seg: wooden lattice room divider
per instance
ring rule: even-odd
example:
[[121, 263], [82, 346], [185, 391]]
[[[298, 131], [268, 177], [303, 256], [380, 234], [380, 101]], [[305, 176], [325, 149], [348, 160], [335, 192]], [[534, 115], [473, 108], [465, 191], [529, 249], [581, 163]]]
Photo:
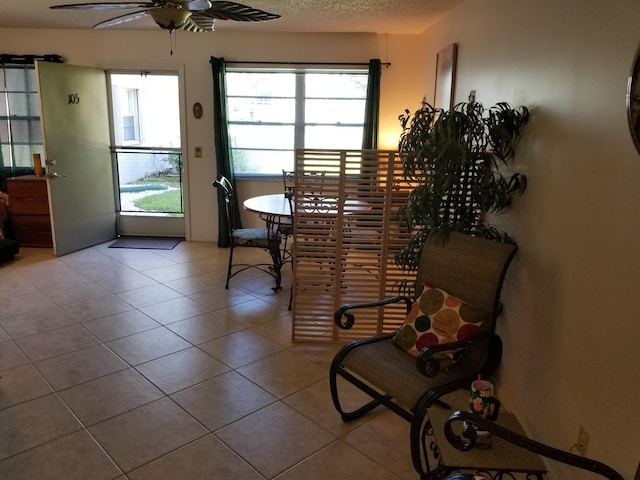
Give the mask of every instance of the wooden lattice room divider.
[[394, 254], [408, 242], [409, 234], [398, 211], [406, 203], [412, 186], [401, 178], [401, 163], [396, 152], [371, 150], [307, 150], [296, 150], [295, 174], [294, 227], [293, 340], [301, 342], [340, 342], [395, 330], [402, 322], [405, 315], [402, 305], [387, 306], [383, 311], [359, 311], [355, 326], [349, 330], [341, 330], [334, 324], [333, 313], [342, 304], [370, 301], [399, 294], [404, 284], [412, 288], [415, 275], [401, 271], [394, 263]]

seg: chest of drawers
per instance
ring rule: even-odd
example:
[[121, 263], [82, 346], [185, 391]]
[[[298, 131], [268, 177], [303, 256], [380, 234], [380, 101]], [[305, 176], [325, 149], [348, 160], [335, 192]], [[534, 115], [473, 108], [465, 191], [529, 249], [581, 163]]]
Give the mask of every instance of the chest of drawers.
[[32, 176], [24, 176], [7, 179], [7, 192], [9, 196], [9, 215], [14, 235], [20, 246], [29, 247], [53, 247], [49, 210], [47, 184], [44, 178]]

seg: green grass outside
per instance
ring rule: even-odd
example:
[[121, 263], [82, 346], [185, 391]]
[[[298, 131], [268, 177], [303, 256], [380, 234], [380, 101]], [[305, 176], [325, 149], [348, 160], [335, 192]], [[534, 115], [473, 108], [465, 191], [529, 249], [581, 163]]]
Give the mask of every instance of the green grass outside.
[[134, 201], [136, 207], [149, 212], [174, 213], [182, 213], [181, 202], [180, 189], [177, 189], [157, 194], [149, 195]]
[[163, 176], [149, 176], [142, 179], [136, 181], [130, 182], [126, 185], [138, 185], [161, 184], [165, 184], [170, 187], [178, 187], [180, 182], [180, 177], [177, 175], [167, 175]]

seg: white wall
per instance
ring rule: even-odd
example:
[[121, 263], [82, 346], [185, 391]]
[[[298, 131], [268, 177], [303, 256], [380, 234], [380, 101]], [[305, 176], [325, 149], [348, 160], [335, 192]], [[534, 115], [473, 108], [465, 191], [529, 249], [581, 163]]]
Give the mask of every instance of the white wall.
[[[397, 117], [406, 107], [416, 103], [422, 96], [421, 78], [409, 69], [415, 61], [415, 53], [419, 48], [419, 36], [377, 36], [373, 34], [262, 34], [219, 32], [197, 34], [177, 31], [172, 56], [169, 33], [161, 30], [140, 32], [125, 30], [82, 31], [78, 30], [32, 30], [0, 29], [0, 53], [23, 54], [55, 53], [63, 56], [66, 63], [113, 69], [155, 69], [182, 70], [184, 74], [186, 125], [186, 139], [182, 140], [187, 154], [185, 159], [188, 226], [189, 240], [200, 241], [217, 241], [216, 196], [211, 184], [216, 175], [212, 112], [213, 104], [211, 67], [209, 61], [211, 56], [222, 57], [229, 61], [246, 61], [367, 62], [374, 57], [393, 64], [383, 70], [381, 116], [387, 148], [396, 146], [400, 131]], [[281, 184], [277, 182], [242, 182], [237, 188], [241, 197], [281, 191]], [[204, 110], [202, 119], [196, 120], [192, 114], [192, 104], [200, 102]], [[259, 223], [257, 216], [244, 213], [246, 226]], [[202, 147], [203, 158], [195, 158], [194, 149], [197, 145]]]
[[[532, 116], [516, 158], [516, 170], [528, 174], [529, 188], [509, 215], [498, 220], [513, 235], [520, 248], [507, 279], [505, 302], [506, 311], [498, 326], [506, 346], [497, 393], [518, 415], [532, 436], [567, 450], [575, 441], [581, 425], [592, 435], [588, 454], [614, 466], [626, 478], [632, 478], [640, 458], [640, 410], [637, 406], [640, 374], [640, 296], [637, 289], [640, 284], [640, 157], [631, 141], [626, 115], [626, 91], [628, 76], [639, 39], [640, 6], [636, 0], [468, 0], [422, 36], [427, 60], [424, 79], [432, 93], [436, 52], [453, 42], [459, 43], [455, 102], [465, 101], [471, 88], [477, 90], [477, 99], [487, 107], [501, 101], [530, 107]], [[567, 472], [555, 478], [573, 478]]]

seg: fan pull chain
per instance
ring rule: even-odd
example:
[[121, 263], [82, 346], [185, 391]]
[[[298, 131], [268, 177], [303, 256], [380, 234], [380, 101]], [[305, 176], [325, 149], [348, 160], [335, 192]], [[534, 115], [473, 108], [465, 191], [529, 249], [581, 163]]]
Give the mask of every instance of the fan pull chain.
[[175, 34], [174, 35], [175, 30], [169, 30], [170, 42], [170, 54], [173, 55], [173, 51], [175, 46], [177, 46], [177, 40]]

